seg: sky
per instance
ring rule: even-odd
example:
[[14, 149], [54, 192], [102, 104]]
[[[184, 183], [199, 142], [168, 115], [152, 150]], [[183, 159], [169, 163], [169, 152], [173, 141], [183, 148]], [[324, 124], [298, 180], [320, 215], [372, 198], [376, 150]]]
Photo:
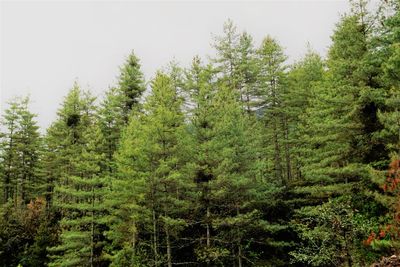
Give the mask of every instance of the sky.
[[42, 130], [49, 126], [56, 117], [56, 112], [74, 82], [78, 82], [82, 88], [91, 90], [93, 94], [101, 98], [108, 88], [116, 84], [119, 68], [132, 50], [140, 58], [144, 74], [147, 81], [152, 78], [157, 70], [166, 66], [173, 58], [184, 67], [189, 65], [194, 55], [198, 55], [205, 59], [215, 53], [212, 47], [212, 35], [221, 35], [223, 24], [228, 18], [232, 19], [240, 31], [246, 31], [252, 35], [257, 47], [266, 34], [276, 38], [284, 48], [291, 61], [299, 60], [307, 49], [307, 43], [324, 57], [331, 42], [330, 37], [341, 15], [349, 11], [348, 1], [343, 0], [329, 1], [325, 0], [313, 1], [308, 0], [274, 1], [93, 1], [45, 1], [39, 2], [0, 1], [0, 111], [3, 112], [7, 102], [14, 97], [29, 95], [31, 100], [30, 110], [38, 115], [37, 121]]

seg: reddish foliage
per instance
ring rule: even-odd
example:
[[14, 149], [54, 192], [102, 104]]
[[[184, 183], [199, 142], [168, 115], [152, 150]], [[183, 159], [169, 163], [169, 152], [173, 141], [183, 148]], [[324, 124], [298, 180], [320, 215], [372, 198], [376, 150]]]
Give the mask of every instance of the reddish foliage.
[[389, 193], [394, 194], [396, 198], [396, 202], [394, 208], [393, 220], [393, 224], [389, 224], [383, 227], [379, 230], [379, 234], [372, 232], [364, 242], [365, 245], [371, 245], [372, 241], [376, 240], [380, 240], [388, 237], [393, 240], [394, 239], [400, 239], [400, 159], [396, 159], [391, 162], [387, 173], [387, 177], [385, 182], [382, 186], [383, 191]]
[[29, 204], [27, 204], [26, 209], [24, 209], [21, 215], [23, 216], [21, 220], [25, 226], [26, 231], [31, 233], [35, 233], [36, 232], [45, 213], [46, 205], [46, 201], [42, 198], [36, 198], [35, 200], [31, 200]]
[[371, 241], [375, 240], [376, 234], [374, 232], [370, 232], [372, 233], [368, 236], [367, 240], [364, 241], [364, 245], [368, 246], [373, 242]]
[[387, 191], [392, 192], [399, 193], [399, 188], [398, 186], [400, 182], [400, 159], [396, 159], [391, 162], [389, 166], [388, 175], [385, 183], [382, 187], [385, 192]]

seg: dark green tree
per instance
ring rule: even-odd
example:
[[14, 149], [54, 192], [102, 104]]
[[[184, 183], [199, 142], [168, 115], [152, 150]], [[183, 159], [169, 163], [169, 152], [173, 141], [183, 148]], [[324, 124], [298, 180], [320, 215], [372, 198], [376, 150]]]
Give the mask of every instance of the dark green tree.
[[104, 160], [104, 154], [99, 151], [97, 144], [102, 142], [101, 132], [96, 123], [88, 126], [82, 134], [82, 138], [84, 143], [76, 157], [70, 159], [70, 165], [76, 172], [67, 176], [55, 189], [56, 193], [60, 195], [56, 206], [61, 209], [63, 217], [60, 223], [61, 229], [60, 244], [50, 249], [54, 255], [49, 266], [107, 266], [107, 262], [102, 257], [103, 237], [102, 228], [102, 220], [105, 209], [104, 203], [105, 185], [105, 180], [102, 174], [101, 165]]
[[[379, 132], [382, 126], [378, 121], [377, 112], [380, 103], [381, 91], [374, 87], [372, 74], [365, 70], [369, 67], [366, 59], [369, 50], [367, 45], [370, 32], [365, 22], [366, 14], [362, 12], [351, 14], [343, 17], [332, 37], [333, 43], [329, 51], [327, 62], [328, 69], [324, 76], [322, 81], [313, 85], [313, 97], [304, 115], [305, 121], [302, 132], [304, 142], [301, 148], [301, 172], [303, 177], [301, 184], [295, 191], [302, 194], [304, 208], [299, 210], [298, 215], [295, 220], [296, 225], [308, 225], [299, 233], [303, 240], [304, 253], [294, 254], [297, 260], [309, 263], [314, 266], [326, 266], [326, 262], [318, 261], [325, 257], [329, 258], [334, 262], [328, 263], [336, 267], [335, 260], [344, 261], [339, 263], [348, 266], [362, 262], [364, 255], [362, 243], [362, 235], [351, 235], [362, 230], [368, 236], [366, 225], [372, 226], [374, 221], [382, 212], [382, 208], [375, 200], [372, 192], [377, 190], [371, 182], [373, 173], [369, 166], [378, 166], [388, 156], [383, 146], [373, 138], [374, 134]], [[318, 213], [328, 199], [347, 209], [333, 218], [339, 222], [345, 222], [352, 226], [342, 233], [347, 237], [335, 234], [334, 220], [329, 222], [330, 226], [326, 228], [325, 222], [320, 220]], [[337, 237], [326, 244], [323, 254], [313, 256], [311, 250], [308, 255], [306, 250], [317, 244], [322, 245], [324, 237]], [[333, 231], [326, 236], [319, 235], [321, 229]], [[359, 202], [363, 198], [363, 205]], [[352, 214], [349, 218], [346, 214]]]
[[263, 41], [260, 47], [257, 51], [259, 68], [258, 77], [258, 93], [257, 91], [258, 102], [256, 106], [258, 113], [262, 114], [262, 117], [265, 124], [265, 152], [267, 168], [268, 172], [273, 174], [274, 179], [284, 184], [291, 178], [291, 171], [290, 152], [287, 141], [288, 139], [288, 121], [284, 109], [285, 83], [286, 75], [284, 62], [286, 58], [281, 47], [276, 40], [268, 36]]
[[127, 123], [129, 116], [131, 112], [139, 103], [141, 97], [146, 88], [145, 87], [144, 79], [143, 74], [140, 69], [140, 63], [133, 51], [128, 57], [124, 65], [120, 69], [121, 73], [119, 77], [118, 83], [120, 92], [122, 95], [122, 106], [124, 117], [125, 123]]

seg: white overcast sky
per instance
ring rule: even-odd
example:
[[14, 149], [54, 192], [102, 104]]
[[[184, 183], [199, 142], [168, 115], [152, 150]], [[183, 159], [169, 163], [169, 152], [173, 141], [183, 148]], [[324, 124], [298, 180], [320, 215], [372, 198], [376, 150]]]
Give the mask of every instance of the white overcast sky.
[[164, 66], [174, 58], [183, 66], [187, 66], [195, 54], [204, 58], [213, 54], [211, 34], [221, 34], [223, 22], [230, 18], [235, 22], [239, 30], [245, 30], [253, 35], [257, 46], [263, 37], [269, 34], [278, 39], [292, 61], [298, 59], [305, 53], [307, 42], [322, 55], [326, 54], [327, 49], [331, 42], [330, 37], [341, 15], [349, 10], [349, 4], [346, 0], [326, 1], [278, 1], [241, 1], [205, 1], [201, 2], [179, 1], [114, 2], [110, 1], [29, 2], [4, 1], [0, 2], [0, 51], [0, 70], [1, 108], [4, 109], [6, 102], [14, 96], [23, 96], [29, 94], [31, 98], [31, 110], [38, 115], [39, 126], [46, 128], [55, 118], [56, 110], [76, 79], [83, 88], [89, 88], [96, 96], [101, 96], [108, 87], [116, 83], [119, 67], [132, 49], [141, 60], [143, 70], [147, 80], [153, 76], [156, 70]]

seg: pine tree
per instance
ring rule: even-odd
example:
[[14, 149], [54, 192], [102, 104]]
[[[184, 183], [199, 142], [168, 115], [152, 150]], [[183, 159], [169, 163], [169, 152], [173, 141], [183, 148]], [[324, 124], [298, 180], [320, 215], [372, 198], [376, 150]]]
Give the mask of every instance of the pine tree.
[[212, 221], [211, 225], [215, 231], [214, 245], [221, 248], [222, 258], [232, 258], [226, 262], [236, 262], [238, 267], [248, 264], [251, 257], [251, 251], [250, 247], [255, 238], [249, 233], [257, 231], [264, 222], [256, 209], [258, 201], [257, 196], [263, 189], [261, 181], [257, 178], [255, 170], [256, 156], [250, 143], [251, 137], [249, 130], [251, 125], [242, 111], [240, 103], [236, 99], [236, 95], [229, 89], [225, 87], [220, 87], [213, 101], [214, 108], [219, 111], [214, 124], [215, 137], [211, 142], [216, 163], [213, 167], [212, 171], [215, 178], [210, 182], [210, 210]]
[[223, 73], [224, 77], [227, 81], [228, 86], [233, 89], [238, 89], [238, 82], [239, 78], [238, 67], [238, 59], [239, 61], [238, 52], [239, 34], [237, 33], [237, 29], [232, 20], [229, 20], [224, 23], [223, 30], [224, 36], [215, 36], [214, 38], [215, 40], [213, 45], [217, 52], [217, 56], [214, 60], [218, 67], [219, 71]]
[[[333, 37], [334, 43], [330, 50], [328, 64], [329, 70], [323, 82], [317, 85], [311, 105], [305, 116], [309, 118], [306, 123], [305, 139], [308, 152], [304, 156], [304, 170], [305, 179], [313, 184], [321, 182], [325, 185], [343, 185], [336, 189], [343, 193], [343, 186], [348, 187], [349, 183], [360, 179], [357, 164], [361, 162], [361, 157], [355, 149], [354, 145], [361, 135], [362, 127], [360, 119], [356, 114], [360, 107], [357, 100], [361, 88], [357, 86], [358, 78], [350, 74], [357, 75], [357, 71], [361, 65], [360, 59], [365, 54], [365, 48], [363, 44], [364, 36], [358, 25], [357, 17], [351, 16], [343, 19]], [[318, 188], [319, 194], [323, 188]]]
[[44, 139], [45, 147], [41, 157], [41, 171], [40, 175], [43, 179], [47, 204], [50, 206], [53, 204], [53, 199], [54, 187], [65, 183], [67, 175], [72, 175], [75, 171], [71, 164], [71, 159], [76, 157], [80, 153], [80, 149], [85, 143], [82, 137], [82, 134], [88, 126], [94, 114], [94, 105], [93, 107], [94, 98], [87, 92], [81, 90], [76, 82], [73, 87], [65, 98], [61, 108], [57, 111], [57, 120], [47, 129], [47, 133]]
[[288, 138], [288, 123], [284, 111], [285, 81], [286, 77], [284, 64], [286, 57], [277, 41], [268, 36], [263, 41], [260, 48], [257, 50], [259, 67], [258, 86], [258, 102], [256, 107], [258, 112], [262, 114], [266, 129], [265, 133], [266, 147], [265, 153], [266, 157], [268, 172], [272, 172], [275, 180], [285, 184], [291, 177], [291, 173], [290, 152], [286, 142]]
[[62, 211], [63, 217], [60, 223], [61, 225], [60, 245], [52, 248], [50, 251], [57, 255], [52, 257], [52, 262], [48, 266], [102, 266], [106, 264], [102, 256], [102, 225], [101, 220], [104, 213], [105, 207], [103, 203], [103, 199], [105, 192], [105, 182], [102, 173], [101, 166], [104, 156], [98, 149], [97, 144], [102, 142], [102, 136], [99, 128], [94, 124], [88, 126], [82, 135], [85, 143], [80, 149], [80, 151], [70, 162], [71, 166], [75, 171], [73, 175], [68, 175], [62, 185], [56, 187], [56, 192], [62, 195], [62, 200], [57, 205]]
[[[367, 42], [368, 34], [366, 26], [363, 22], [364, 13], [358, 13], [342, 17], [332, 38], [333, 43], [329, 51], [327, 63], [328, 69], [322, 81], [313, 87], [313, 97], [309, 107], [304, 115], [305, 121], [303, 132], [304, 145], [302, 148], [301, 171], [304, 176], [302, 184], [295, 192], [303, 194], [303, 208], [299, 210], [295, 222], [303, 241], [302, 245], [305, 249], [298, 254], [294, 253], [296, 259], [302, 262], [308, 262], [316, 266], [326, 266], [326, 262], [319, 261], [323, 257], [329, 258], [332, 266], [339, 264], [344, 264], [349, 266], [354, 262], [360, 261], [362, 248], [362, 236], [360, 227], [365, 227], [373, 216], [379, 216], [379, 206], [371, 196], [370, 190], [375, 190], [371, 184], [371, 171], [367, 164], [375, 165], [382, 161], [386, 156], [380, 144], [370, 138], [381, 128], [377, 119], [377, 109], [379, 97], [379, 92], [373, 86], [371, 73], [365, 71], [367, 66], [365, 61], [368, 51]], [[329, 215], [320, 213], [326, 208], [331, 206], [331, 202], [327, 203], [328, 199], [344, 209], [340, 214], [334, 215], [336, 211], [329, 211]], [[337, 223], [324, 221], [324, 215], [336, 217]], [[336, 226], [343, 227], [340, 235], [335, 232]], [[314, 253], [324, 247], [324, 254]], [[321, 231], [329, 231], [327, 236], [321, 235]], [[363, 205], [359, 202], [363, 198]], [[358, 213], [354, 214], [355, 209]]]
[[188, 93], [188, 98], [187, 100], [190, 104], [189, 116], [190, 120], [190, 127], [194, 140], [193, 139], [192, 150], [195, 158], [191, 162], [194, 174], [194, 179], [199, 193], [197, 204], [194, 210], [195, 215], [193, 217], [197, 219], [193, 222], [196, 226], [198, 221], [202, 227], [199, 233], [192, 239], [199, 239], [199, 247], [195, 248], [195, 252], [197, 257], [200, 262], [207, 262], [208, 264], [217, 258], [223, 252], [212, 246], [213, 235], [212, 231], [211, 210], [211, 181], [215, 179], [215, 175], [213, 171], [216, 163], [215, 152], [212, 142], [215, 137], [214, 125], [215, 121], [216, 111], [213, 106], [213, 100], [216, 93], [216, 72], [211, 65], [206, 66], [202, 66], [200, 59], [196, 56], [193, 60], [191, 68], [186, 71], [185, 89]]
[[[116, 171], [111, 180], [110, 190], [107, 194], [105, 203], [108, 208], [109, 215], [107, 225], [109, 229], [106, 233], [107, 238], [113, 241], [108, 252], [112, 261], [112, 266], [134, 266], [140, 264], [142, 254], [146, 255], [141, 246], [138, 235], [142, 221], [141, 220], [150, 216], [148, 211], [141, 208], [138, 202], [144, 200], [145, 181], [141, 174], [144, 170], [138, 157], [141, 153], [140, 149], [144, 146], [139, 138], [141, 131], [142, 124], [140, 122], [141, 113], [133, 113], [127, 126], [122, 133], [119, 147], [115, 156]], [[151, 247], [150, 241], [147, 245]]]
[[287, 90], [284, 95], [284, 112], [286, 116], [288, 124], [288, 136], [286, 145], [290, 147], [290, 154], [292, 165], [291, 171], [294, 181], [294, 183], [302, 178], [301, 170], [302, 144], [303, 140], [302, 129], [304, 129], [307, 118], [304, 116], [304, 112], [310, 105], [314, 92], [314, 86], [323, 79], [324, 71], [324, 63], [319, 55], [309, 49], [304, 58], [292, 65], [288, 73]]
[[58, 112], [58, 118], [49, 128], [46, 138], [46, 145], [42, 161], [43, 170], [42, 175], [47, 178], [46, 182], [47, 192], [46, 196], [50, 203], [49, 207], [60, 214], [62, 218], [60, 222], [61, 231], [60, 243], [49, 249], [52, 259], [50, 266], [94, 266], [101, 266], [101, 246], [98, 241], [101, 237], [99, 230], [99, 217], [102, 212], [103, 207], [101, 207], [103, 184], [101, 175], [102, 152], [98, 150], [97, 144], [102, 142], [101, 132], [95, 124], [95, 110], [93, 104], [94, 99], [89, 92], [82, 91], [76, 83], [65, 99], [63, 105]]
[[[152, 82], [152, 93], [147, 99], [144, 106], [144, 113], [137, 113], [132, 116], [129, 125], [123, 135], [117, 157], [118, 179], [113, 182], [111, 197], [114, 203], [114, 224], [111, 228], [114, 241], [118, 243], [121, 249], [116, 255], [114, 261], [115, 266], [122, 263], [129, 265], [136, 264], [146, 264], [154, 266], [158, 266], [163, 263], [171, 267], [174, 261], [174, 242], [187, 223], [182, 216], [189, 207], [187, 195], [191, 190], [190, 176], [184, 174], [185, 170], [184, 156], [185, 152], [184, 143], [186, 131], [183, 123], [184, 119], [181, 109], [181, 102], [170, 78], [164, 74], [158, 73]], [[136, 253], [143, 250], [147, 251], [142, 253], [142, 260]], [[149, 246], [151, 250], [147, 250]]]
[[400, 8], [399, 4], [394, 1], [391, 8], [393, 14], [383, 19], [382, 26], [379, 30], [379, 34], [375, 41], [375, 48], [371, 56], [378, 64], [379, 69], [382, 70], [379, 75], [382, 86], [385, 90], [387, 92], [385, 96], [385, 105], [381, 106], [378, 116], [384, 127], [379, 137], [383, 138], [388, 150], [393, 154], [394, 153], [400, 154], [400, 122], [399, 103], [400, 95], [399, 93], [400, 89], [399, 77], [398, 73], [400, 68], [399, 64], [400, 54], [400, 48], [399, 44], [400, 38], [399, 34]]
[[121, 72], [118, 83], [119, 85], [119, 89], [122, 95], [123, 99], [122, 101], [123, 103], [122, 107], [124, 116], [125, 123], [127, 123], [130, 114], [133, 109], [138, 105], [143, 92], [145, 91], [145, 87], [143, 74], [140, 69], [140, 64], [139, 60], [133, 52], [128, 56], [125, 64], [121, 68]]
[[10, 199], [16, 203], [21, 201], [27, 203], [38, 194], [39, 179], [36, 173], [39, 159], [39, 153], [41, 146], [41, 142], [38, 127], [34, 119], [35, 115], [28, 110], [29, 101], [28, 97], [10, 102], [10, 107], [6, 109], [3, 121], [4, 132], [2, 133], [1, 148], [1, 161], [3, 196], [2, 201], [3, 203]]
[[264, 179], [260, 162], [259, 137], [261, 128], [243, 108], [238, 96], [238, 92], [225, 85], [223, 81], [217, 79], [216, 72], [211, 65], [203, 66], [198, 58], [194, 58], [191, 69], [186, 71], [185, 87], [190, 97], [191, 109], [189, 113], [190, 123], [189, 128], [194, 137], [192, 167], [194, 171], [198, 194], [193, 217], [197, 219], [192, 223], [200, 224], [202, 228], [194, 227], [189, 229], [197, 234], [190, 238], [199, 240], [199, 245], [195, 246], [195, 254], [199, 262], [212, 266], [220, 264], [229, 265], [236, 264], [245, 265], [252, 261], [257, 249], [255, 244], [264, 244], [264, 238], [274, 239], [270, 233], [279, 231], [283, 227], [262, 217], [261, 209], [268, 210], [278, 188]]
[[14, 102], [15, 103], [10, 103], [10, 107], [5, 112], [3, 124], [8, 132], [2, 134], [2, 181], [3, 195], [2, 202], [5, 203], [10, 199], [14, 199], [14, 193], [16, 181], [18, 175], [17, 170], [18, 154], [14, 144], [17, 142], [18, 120], [18, 103]]
[[37, 174], [39, 161], [39, 156], [41, 148], [41, 138], [39, 132], [39, 128], [35, 120], [36, 115], [32, 113], [28, 110], [29, 100], [30, 99], [26, 98], [22, 100], [21, 109], [19, 113], [20, 119], [19, 124], [18, 141], [16, 145], [16, 148], [19, 153], [20, 166], [18, 167], [20, 172], [19, 185], [19, 189], [17, 193], [23, 201], [27, 202], [39, 196], [40, 184], [39, 178]]
[[238, 83], [240, 95], [240, 100], [243, 106], [247, 113], [252, 113], [256, 104], [257, 86], [256, 82], [258, 73], [258, 69], [254, 45], [252, 36], [245, 32], [244, 32], [239, 36], [238, 51], [239, 62], [238, 67], [238, 72], [239, 78]]
[[106, 170], [111, 173], [115, 171], [114, 162], [114, 153], [116, 152], [123, 129], [126, 125], [125, 120], [124, 122], [123, 96], [117, 88], [111, 88], [106, 94], [105, 99], [101, 102], [100, 107], [98, 111], [99, 119], [99, 124], [102, 134], [104, 137], [103, 143], [101, 144], [103, 153], [105, 154], [106, 158], [103, 164]]
[[213, 45], [217, 52], [217, 57], [212, 61], [216, 64], [216, 68], [222, 75], [222, 77], [230, 88], [236, 91], [243, 109], [249, 113], [253, 111], [256, 93], [256, 80], [258, 68], [256, 62], [254, 45], [252, 36], [246, 32], [238, 33], [237, 29], [232, 20], [228, 20], [224, 24], [222, 36], [216, 36]]

